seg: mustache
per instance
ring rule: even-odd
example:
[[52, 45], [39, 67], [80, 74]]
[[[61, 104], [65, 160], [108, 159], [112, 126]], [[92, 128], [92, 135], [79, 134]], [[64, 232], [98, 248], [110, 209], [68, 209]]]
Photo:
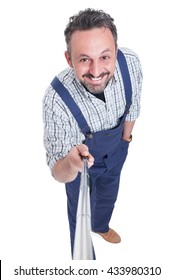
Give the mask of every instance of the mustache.
[[85, 74], [81, 77], [94, 78], [101, 78], [105, 76], [105, 75], [109, 75], [111, 73], [109, 72], [105, 72], [103, 73], [102, 73], [98, 76], [96, 77], [89, 73], [87, 74]]

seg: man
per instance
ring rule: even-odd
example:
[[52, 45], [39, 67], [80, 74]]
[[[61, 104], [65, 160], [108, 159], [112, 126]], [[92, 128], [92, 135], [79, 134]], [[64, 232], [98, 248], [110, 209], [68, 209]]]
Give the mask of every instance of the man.
[[109, 228], [109, 224], [117, 197], [121, 171], [127, 155], [129, 143], [132, 139], [132, 132], [135, 122], [139, 115], [140, 111], [140, 98], [142, 82], [142, 75], [140, 63], [137, 56], [133, 51], [124, 48], [118, 49], [117, 44], [117, 31], [112, 18], [102, 10], [86, 9], [71, 17], [64, 32], [67, 46], [65, 57], [68, 63], [69, 67], [57, 75], [48, 88], [43, 99], [44, 141], [47, 157], [47, 162], [52, 171], [52, 174], [57, 181], [65, 183], [68, 203], [68, 214], [71, 237], [71, 246], [73, 251], [76, 217], [76, 213], [78, 201], [80, 178], [80, 174], [82, 167], [82, 156], [88, 157], [88, 162], [91, 180], [91, 219], [92, 231], [98, 233], [107, 241], [113, 243], [118, 243], [122, 240], [119, 235], [113, 229]]

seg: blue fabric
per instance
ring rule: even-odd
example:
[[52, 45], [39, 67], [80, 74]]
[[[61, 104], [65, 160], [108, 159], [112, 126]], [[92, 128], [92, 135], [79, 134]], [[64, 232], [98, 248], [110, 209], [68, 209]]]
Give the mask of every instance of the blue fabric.
[[66, 88], [64, 86], [59, 80], [56, 76], [51, 83], [52, 86], [68, 107], [71, 112], [76, 120], [81, 130], [84, 134], [88, 134], [90, 131], [90, 129], [80, 109], [74, 101], [73, 99]]
[[128, 69], [126, 60], [124, 55], [122, 51], [120, 50], [118, 50], [117, 54], [117, 58], [121, 72], [121, 73], [123, 80], [126, 96], [126, 104], [129, 108], [131, 104], [131, 99], [132, 89], [130, 77]]

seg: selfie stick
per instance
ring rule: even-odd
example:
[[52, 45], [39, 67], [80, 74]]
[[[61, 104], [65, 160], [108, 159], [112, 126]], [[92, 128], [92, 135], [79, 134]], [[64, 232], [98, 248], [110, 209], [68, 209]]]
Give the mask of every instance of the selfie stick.
[[82, 160], [83, 160], [83, 166], [81, 174], [80, 186], [78, 204], [77, 208], [76, 223], [76, 227], [74, 243], [73, 258], [73, 260], [93, 260], [94, 258], [93, 248], [91, 236], [91, 219], [90, 198], [90, 187], [89, 180], [88, 165], [87, 158], [84, 157]]

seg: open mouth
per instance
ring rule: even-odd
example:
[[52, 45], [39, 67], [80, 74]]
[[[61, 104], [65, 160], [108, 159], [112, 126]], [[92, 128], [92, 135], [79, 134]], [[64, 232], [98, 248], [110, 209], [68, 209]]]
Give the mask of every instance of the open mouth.
[[103, 78], [107, 75], [109, 75], [109, 72], [105, 72], [107, 73], [104, 73], [98, 76], [99, 77], [94, 77], [94, 76], [90, 74], [87, 75], [83, 75], [84, 80], [85, 79], [89, 79], [89, 80], [94, 82], [98, 82], [102, 81]]
[[99, 81], [103, 78], [102, 77], [94, 78], [90, 77], [91, 80], [94, 81]]

